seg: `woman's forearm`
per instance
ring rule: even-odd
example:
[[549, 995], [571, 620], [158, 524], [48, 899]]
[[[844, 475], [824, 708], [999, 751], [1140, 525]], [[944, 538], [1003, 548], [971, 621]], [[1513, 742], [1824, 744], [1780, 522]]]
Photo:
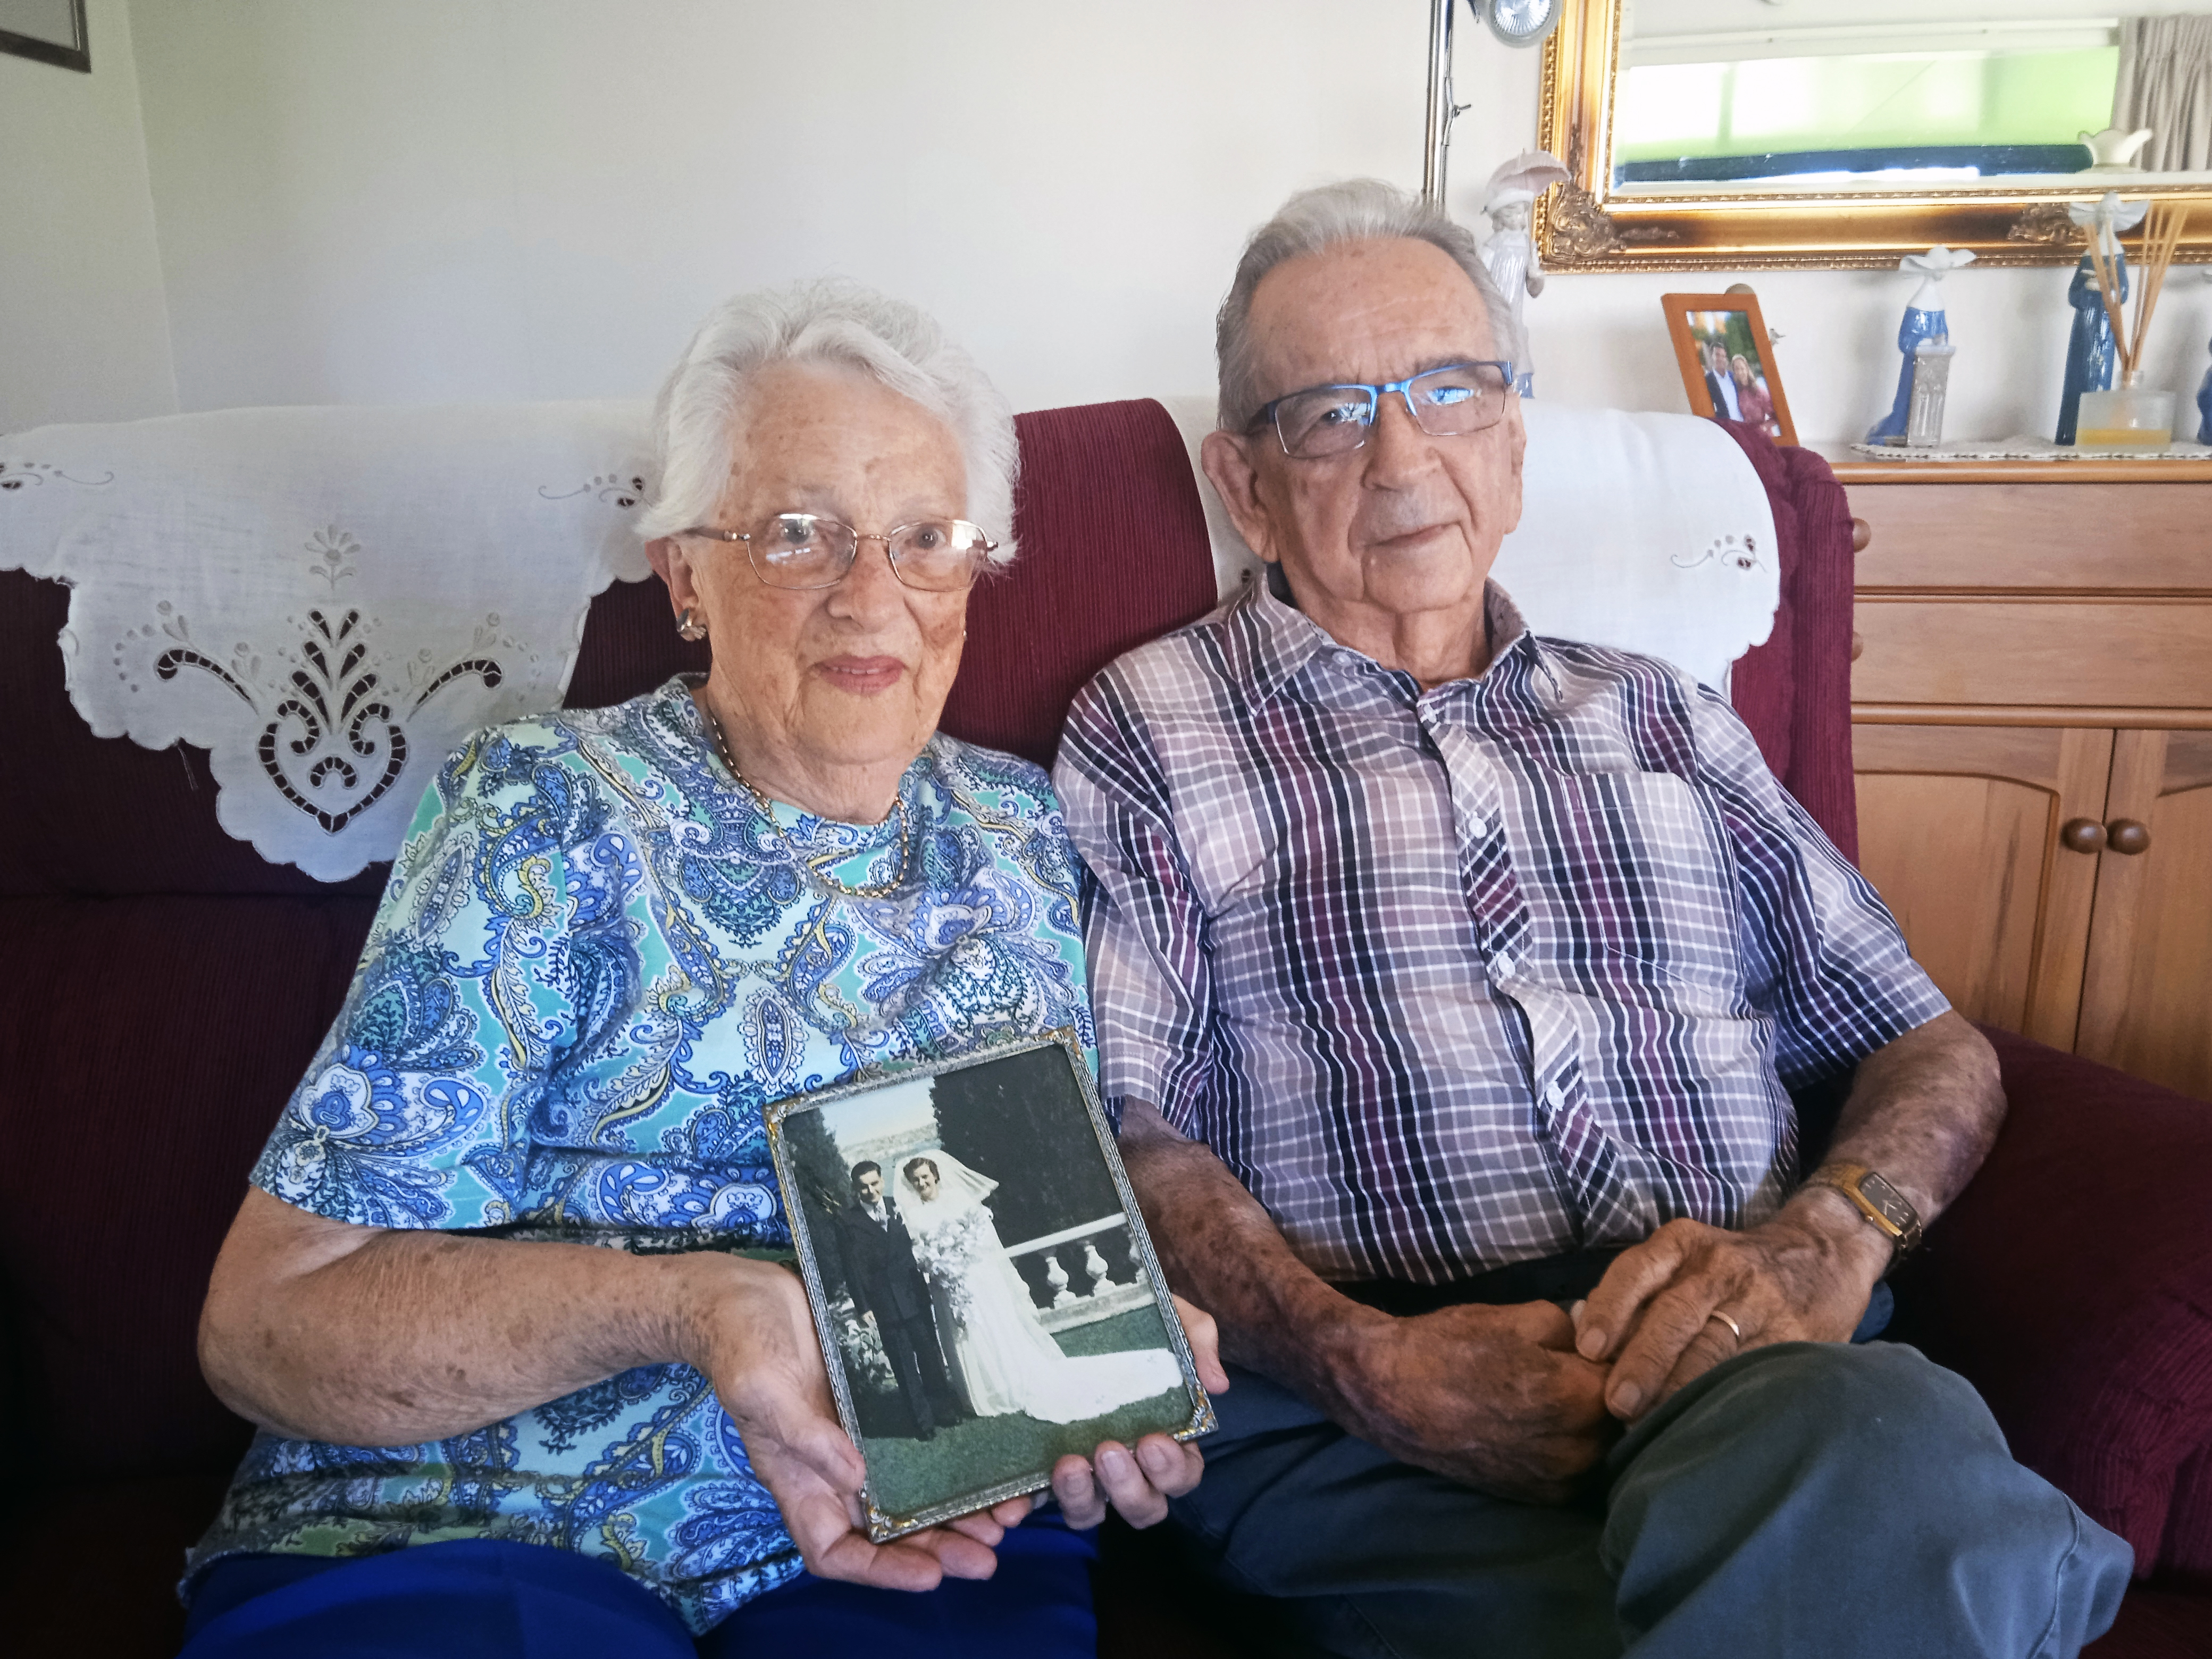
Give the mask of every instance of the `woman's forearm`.
[[781, 1268], [714, 1254], [646, 1257], [583, 1245], [508, 1242], [353, 1226], [303, 1212], [252, 1188], [216, 1263], [200, 1327], [200, 1363], [212, 1389], [233, 1410], [279, 1433], [350, 1445], [404, 1445], [465, 1433], [641, 1364], [701, 1361], [716, 1328], [742, 1316], [756, 1277]]

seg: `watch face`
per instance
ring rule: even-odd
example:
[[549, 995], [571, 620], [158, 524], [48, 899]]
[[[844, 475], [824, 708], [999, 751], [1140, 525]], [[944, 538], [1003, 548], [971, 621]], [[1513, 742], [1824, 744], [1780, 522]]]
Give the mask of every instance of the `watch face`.
[[1858, 1191], [1900, 1232], [1906, 1231], [1917, 1220], [1917, 1212], [1895, 1188], [1879, 1174], [1869, 1171], [1858, 1183]]
[[1495, 35], [1508, 45], [1528, 47], [1540, 43], [1560, 19], [1562, 0], [1489, 0], [1487, 23]]

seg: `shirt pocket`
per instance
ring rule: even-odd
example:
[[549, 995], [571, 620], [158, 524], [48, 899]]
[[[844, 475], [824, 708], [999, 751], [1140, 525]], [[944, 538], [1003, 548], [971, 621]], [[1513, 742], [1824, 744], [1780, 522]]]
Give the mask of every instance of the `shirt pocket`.
[[1536, 783], [1516, 862], [1526, 860], [1523, 892], [1534, 926], [1531, 948], [1549, 978], [1571, 991], [1688, 1012], [1729, 1015], [1740, 1012], [1741, 970], [1734, 865], [1717, 807], [1706, 793], [1671, 772], [1556, 774]]

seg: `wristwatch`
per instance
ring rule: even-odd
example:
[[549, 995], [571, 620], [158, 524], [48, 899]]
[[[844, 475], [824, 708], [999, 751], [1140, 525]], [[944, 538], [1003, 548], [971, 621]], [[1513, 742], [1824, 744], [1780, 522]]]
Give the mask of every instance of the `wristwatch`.
[[1866, 1165], [1840, 1160], [1823, 1165], [1807, 1180], [1805, 1186], [1826, 1186], [1840, 1193], [1861, 1212], [1865, 1219], [1892, 1240], [1891, 1269], [1922, 1242], [1923, 1224], [1917, 1210], [1890, 1182]]

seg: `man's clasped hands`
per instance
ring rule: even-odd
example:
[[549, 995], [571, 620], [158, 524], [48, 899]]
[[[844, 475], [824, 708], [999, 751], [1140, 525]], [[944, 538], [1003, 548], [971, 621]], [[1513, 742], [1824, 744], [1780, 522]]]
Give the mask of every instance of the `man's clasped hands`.
[[1676, 1219], [1616, 1258], [1585, 1303], [1457, 1306], [1403, 1318], [1358, 1309], [1326, 1361], [1338, 1393], [1333, 1414], [1393, 1455], [1494, 1494], [1536, 1502], [1563, 1502], [1575, 1495], [1618, 1435], [1682, 1387], [1741, 1351], [1784, 1341], [1844, 1341], [1854, 1330], [1887, 1260], [1887, 1245], [1863, 1226], [1832, 1228], [1810, 1191], [1765, 1224], [1740, 1233]]

